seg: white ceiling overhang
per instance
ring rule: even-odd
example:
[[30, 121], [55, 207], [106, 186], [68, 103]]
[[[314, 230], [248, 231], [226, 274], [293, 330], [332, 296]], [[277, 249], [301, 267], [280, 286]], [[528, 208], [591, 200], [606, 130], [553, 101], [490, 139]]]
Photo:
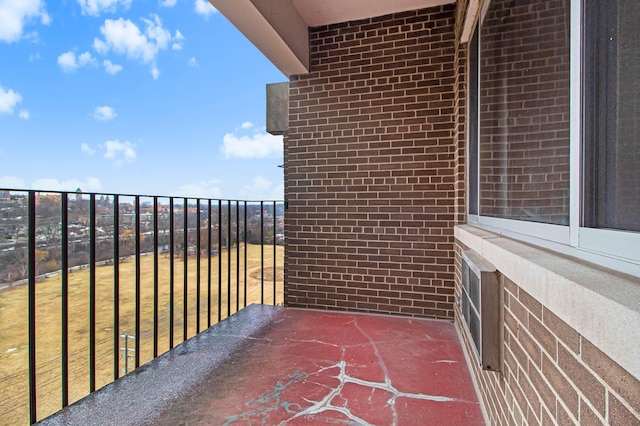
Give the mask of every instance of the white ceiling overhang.
[[215, 7], [288, 77], [298, 74], [305, 74], [309, 72], [309, 49], [308, 28], [313, 27], [368, 18], [399, 12], [414, 10], [455, 2], [455, 0], [208, 0]]

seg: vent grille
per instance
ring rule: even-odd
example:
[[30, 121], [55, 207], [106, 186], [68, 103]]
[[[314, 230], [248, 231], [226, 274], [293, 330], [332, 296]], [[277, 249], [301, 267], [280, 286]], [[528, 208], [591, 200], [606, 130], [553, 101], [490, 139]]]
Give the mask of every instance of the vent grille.
[[462, 254], [462, 273], [461, 312], [470, 340], [473, 344], [479, 365], [484, 369], [497, 371], [501, 370], [502, 358], [502, 293], [499, 279], [495, 267], [473, 252], [465, 250]]

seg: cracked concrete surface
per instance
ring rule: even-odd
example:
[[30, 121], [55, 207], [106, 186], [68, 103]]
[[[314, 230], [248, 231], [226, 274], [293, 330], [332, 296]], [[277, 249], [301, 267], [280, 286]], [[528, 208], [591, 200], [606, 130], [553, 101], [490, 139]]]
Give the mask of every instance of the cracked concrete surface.
[[253, 344], [235, 358], [235, 364], [220, 369], [216, 376], [203, 381], [203, 388], [216, 389], [213, 393], [203, 389], [182, 401], [181, 405], [191, 407], [188, 413], [174, 410], [162, 415], [157, 425], [168, 425], [188, 418], [195, 424], [252, 425], [274, 425], [291, 426], [315, 424], [374, 425], [467, 425], [484, 424], [481, 412], [453, 325], [446, 322], [366, 315], [295, 310], [288, 309], [282, 312], [278, 325], [256, 336], [243, 336]]
[[[154, 399], [164, 399], [153, 394], [140, 394], [136, 422], [126, 422], [127, 416], [122, 414], [119, 424], [175, 425], [279, 425], [294, 426], [316, 424], [368, 425], [484, 425], [480, 408], [453, 324], [447, 322], [382, 316], [275, 308], [271, 311], [250, 306], [243, 315], [261, 318], [268, 312], [268, 321], [259, 321], [260, 326], [253, 328], [236, 328], [227, 324], [214, 331], [217, 339], [208, 339], [213, 346], [218, 340], [234, 342], [232, 352], [223, 357], [217, 365], [198, 372], [199, 379], [167, 398], [163, 404], [154, 403]], [[216, 347], [188, 353], [195, 361], [205, 359]], [[154, 368], [154, 384], [162, 380], [162, 368]], [[146, 380], [141, 374], [136, 380]]]

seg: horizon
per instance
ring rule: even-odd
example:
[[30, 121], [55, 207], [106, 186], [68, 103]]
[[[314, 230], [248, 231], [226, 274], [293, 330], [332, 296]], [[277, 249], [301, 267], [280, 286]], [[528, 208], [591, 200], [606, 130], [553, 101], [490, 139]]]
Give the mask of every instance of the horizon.
[[0, 187], [11, 190], [86, 192], [101, 194], [147, 194], [151, 196], [245, 200], [283, 200], [283, 154], [282, 137], [269, 135], [265, 130], [266, 114], [265, 84], [288, 80], [206, 0], [66, 0], [59, 2], [8, 0], [0, 4], [0, 56], [4, 65], [0, 70], [0, 158], [3, 162]]

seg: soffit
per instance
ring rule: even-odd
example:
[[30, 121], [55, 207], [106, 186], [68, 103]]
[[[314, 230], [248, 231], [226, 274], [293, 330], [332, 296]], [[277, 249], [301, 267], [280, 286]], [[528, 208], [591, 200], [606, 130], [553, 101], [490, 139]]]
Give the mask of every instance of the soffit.
[[454, 3], [456, 0], [290, 0], [308, 26], [312, 27], [357, 20], [406, 11], [415, 10], [446, 4]]

